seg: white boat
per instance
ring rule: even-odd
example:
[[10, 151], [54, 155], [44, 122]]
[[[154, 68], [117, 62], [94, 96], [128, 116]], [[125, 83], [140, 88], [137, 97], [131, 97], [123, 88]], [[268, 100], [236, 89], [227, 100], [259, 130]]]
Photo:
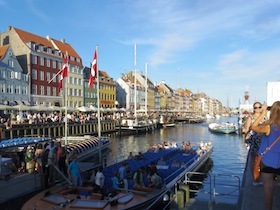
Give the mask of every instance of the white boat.
[[[160, 197], [165, 195], [169, 190], [176, 192], [177, 183], [182, 183], [186, 177], [185, 175], [189, 172], [197, 171], [209, 158], [213, 151], [212, 143], [206, 143], [195, 146], [191, 146], [189, 150], [183, 152], [181, 148], [172, 148], [166, 149], [162, 148], [157, 151], [149, 151], [143, 154], [143, 158], [139, 159], [130, 159], [126, 160], [130, 167], [132, 172], [136, 172], [138, 168], [147, 166], [152, 162], [158, 163], [157, 161], [164, 157], [166, 161], [166, 166], [157, 166], [159, 174], [162, 180], [162, 187], [158, 189], [146, 187], [134, 187], [134, 183], [132, 180], [128, 180], [128, 189], [118, 188], [113, 196], [108, 191], [105, 195], [105, 198], [101, 200], [101, 195], [93, 192], [93, 186], [75, 187], [61, 184], [53, 186], [53, 187], [38, 194], [32, 198], [23, 205], [22, 210], [27, 210], [35, 207], [40, 210], [62, 208], [68, 210], [77, 210], [83, 208], [95, 210], [96, 209], [113, 210], [111, 209], [122, 210], [148, 209], [147, 208]], [[108, 166], [104, 169], [105, 181], [104, 188], [108, 190], [112, 187], [111, 178], [113, 176], [113, 172], [120, 167], [120, 163]], [[176, 166], [172, 165], [175, 159], [183, 166]], [[144, 181], [147, 185], [149, 181], [145, 177]], [[162, 208], [158, 206], [160, 210]], [[183, 160], [185, 164], [183, 165]]]
[[226, 134], [235, 133], [237, 132], [237, 128], [235, 124], [231, 123], [227, 123], [229, 122], [225, 123], [210, 123], [209, 126], [208, 125], [210, 131], [215, 133], [219, 133]]

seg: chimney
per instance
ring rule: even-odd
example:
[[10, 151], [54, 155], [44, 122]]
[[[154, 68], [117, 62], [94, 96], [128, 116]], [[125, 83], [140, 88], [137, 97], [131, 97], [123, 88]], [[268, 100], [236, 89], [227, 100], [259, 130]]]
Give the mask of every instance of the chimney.
[[64, 43], [65, 43], [65, 38], [61, 39], [61, 42]]
[[8, 26], [8, 30], [9, 32], [12, 28], [12, 26]]
[[50, 41], [51, 39], [52, 38], [48, 35], [47, 34], [46, 39]]

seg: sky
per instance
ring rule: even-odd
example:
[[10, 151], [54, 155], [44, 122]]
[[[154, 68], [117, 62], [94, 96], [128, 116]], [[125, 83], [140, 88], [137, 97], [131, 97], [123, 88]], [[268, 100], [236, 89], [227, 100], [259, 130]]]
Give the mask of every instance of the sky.
[[[211, 98], [215, 98], [222, 102], [224, 106], [237, 107], [240, 101], [244, 102], [244, 92], [249, 90], [250, 102], [259, 101], [265, 103], [267, 82], [280, 81], [280, 0], [235, 0], [229, 1], [219, 0], [98, 0], [0, 0], [0, 32], [6, 32], [9, 25], [43, 37], [48, 35], [57, 40], [65, 39], [76, 51], [82, 59], [84, 66], [90, 66], [96, 46], [98, 46], [99, 64], [99, 69], [107, 72], [115, 81], [123, 74], [134, 69], [134, 58], [136, 58], [136, 69], [146, 75], [145, 64], [147, 63], [148, 78], [155, 83], [163, 81], [174, 89], [184, 88], [196, 93], [203, 92]], [[136, 57], [134, 53], [134, 43], [136, 43]]]

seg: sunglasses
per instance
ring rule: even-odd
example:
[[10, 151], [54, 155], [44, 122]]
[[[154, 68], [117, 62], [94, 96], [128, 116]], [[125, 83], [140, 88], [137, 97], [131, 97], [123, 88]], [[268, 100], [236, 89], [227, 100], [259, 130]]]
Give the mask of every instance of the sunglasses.
[[261, 109], [263, 107], [260, 106], [258, 107], [254, 107], [254, 109]]

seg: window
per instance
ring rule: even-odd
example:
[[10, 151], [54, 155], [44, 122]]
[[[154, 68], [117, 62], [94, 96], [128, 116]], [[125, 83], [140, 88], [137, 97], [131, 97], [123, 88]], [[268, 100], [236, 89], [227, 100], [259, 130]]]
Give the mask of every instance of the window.
[[53, 87], [52, 90], [53, 90], [52, 95], [55, 96], [56, 96], [56, 91], [57, 93], [56, 87]]
[[24, 80], [25, 81], [29, 81], [29, 75], [25, 74], [23, 74]]
[[37, 70], [33, 69], [32, 70], [32, 79], [38, 80], [37, 79]]
[[42, 57], [40, 57], [40, 65], [43, 66], [44, 66], [44, 58]]
[[44, 51], [44, 47], [41, 45], [39, 45], [39, 50], [43, 52]]
[[37, 56], [36, 55], [32, 55], [32, 64], [37, 64]]
[[44, 81], [44, 71], [40, 71], [40, 80], [43, 81]]
[[47, 67], [50, 67], [50, 59], [45, 60], [47, 61]]
[[22, 93], [23, 95], [27, 95], [28, 87], [22, 87]]
[[62, 63], [60, 62], [58, 62], [58, 69], [61, 69], [62, 67]]
[[14, 78], [20, 80], [21, 80], [21, 73], [19, 72], [14, 72]]
[[52, 62], [52, 66], [55, 70], [56, 68], [56, 61], [54, 59]]
[[10, 67], [14, 67], [14, 61], [12, 60], [8, 60], [8, 66]]
[[58, 77], [54, 75], [57, 75], [54, 73], [53, 72], [52, 77], [53, 79], [54, 77], [53, 82], [56, 82], [58, 80], [56, 78]]
[[8, 83], [7, 87], [6, 92], [12, 94], [13, 92], [13, 85], [9, 85]]
[[2, 77], [5, 78], [6, 78], [6, 71], [2, 71]]
[[20, 86], [16, 85], [15, 86], [14, 93], [16, 94], [20, 94]]
[[40, 86], [40, 95], [45, 95], [44, 92], [44, 86]]
[[0, 91], [1, 93], [5, 93], [6, 91], [5, 84], [0, 84]]
[[32, 94], [38, 95], [37, 94], [37, 85], [32, 85]]
[[50, 81], [51, 77], [50, 79], [50, 72], [47, 72], [46, 75], [46, 80], [49, 81]]
[[48, 85], [46, 89], [47, 91], [47, 95], [50, 96], [51, 96], [51, 89]]

